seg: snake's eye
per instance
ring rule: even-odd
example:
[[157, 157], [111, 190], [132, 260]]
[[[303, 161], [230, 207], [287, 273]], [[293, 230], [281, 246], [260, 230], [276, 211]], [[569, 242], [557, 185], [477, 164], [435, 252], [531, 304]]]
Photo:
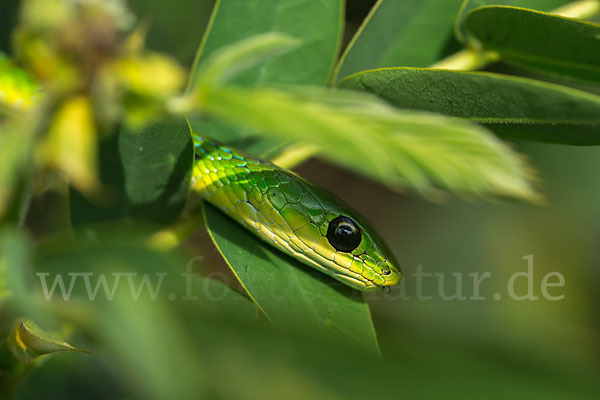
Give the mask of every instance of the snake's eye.
[[329, 242], [336, 250], [344, 252], [350, 252], [356, 248], [357, 248], [361, 241], [361, 233], [359, 228], [354, 221], [349, 218], [342, 216], [338, 216], [330, 222], [328, 228], [326, 236]]

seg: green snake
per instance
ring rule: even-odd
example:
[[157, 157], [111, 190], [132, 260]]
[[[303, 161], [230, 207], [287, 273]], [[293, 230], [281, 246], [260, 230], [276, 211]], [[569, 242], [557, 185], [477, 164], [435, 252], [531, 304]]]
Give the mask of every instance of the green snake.
[[[395, 259], [382, 240], [362, 216], [332, 194], [310, 183], [293, 172], [281, 168], [269, 162], [252, 157], [238, 150], [221, 145], [207, 138], [194, 135], [195, 159], [192, 177], [192, 189], [198, 192], [202, 197], [241, 224], [258, 237], [304, 263], [358, 290], [371, 291], [398, 284], [401, 278], [401, 272]], [[28, 108], [35, 101], [40, 89], [27, 75], [14, 68], [8, 60], [0, 54], [0, 105], [16, 109]]]
[[295, 173], [198, 135], [194, 135], [195, 159], [192, 176], [192, 189], [200, 194], [204, 199], [218, 208], [261, 239], [306, 264], [332, 277], [353, 288], [363, 291], [372, 291], [398, 284], [401, 278], [401, 272], [395, 259], [382, 240], [361, 215], [331, 193], [312, 184]]

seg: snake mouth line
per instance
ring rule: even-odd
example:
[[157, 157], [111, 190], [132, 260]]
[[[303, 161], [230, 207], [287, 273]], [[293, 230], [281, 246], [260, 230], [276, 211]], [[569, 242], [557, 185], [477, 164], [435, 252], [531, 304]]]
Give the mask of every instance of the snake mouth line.
[[356, 288], [362, 291], [372, 291], [381, 290], [382, 288], [374, 284], [370, 281], [363, 281], [347, 275], [341, 274], [332, 274], [332, 276], [354, 288]]

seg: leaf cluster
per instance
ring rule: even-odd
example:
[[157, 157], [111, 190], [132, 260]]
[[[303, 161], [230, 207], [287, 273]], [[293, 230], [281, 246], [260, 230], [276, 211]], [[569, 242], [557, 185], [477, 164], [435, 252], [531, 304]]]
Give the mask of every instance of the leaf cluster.
[[[265, 389], [274, 398], [359, 398], [389, 393], [389, 387], [378, 382], [394, 382], [403, 366], [381, 363], [379, 345], [368, 304], [361, 294], [336, 283], [266, 245], [212, 207], [201, 203], [188, 191], [193, 159], [192, 134], [205, 135], [290, 168], [315, 155], [397, 190], [410, 190], [432, 199], [449, 192], [468, 199], [507, 197], [533, 202], [540, 201], [535, 170], [504, 140], [549, 142], [571, 145], [598, 145], [600, 118], [600, 70], [599, 25], [585, 20], [599, 12], [598, 1], [527, 0], [506, 2], [489, 0], [379, 0], [343, 49], [346, 3], [340, 0], [217, 0], [185, 85], [185, 69], [171, 56], [145, 48], [146, 24], [137, 20], [121, 1], [24, 0], [12, 58], [0, 56], [0, 304], [5, 345], [0, 352], [1, 388], [7, 395], [28, 371], [53, 358], [50, 352], [88, 350], [100, 355], [113, 371], [98, 396], [156, 398], [265, 398]], [[146, 293], [134, 300], [124, 285], [118, 287], [113, 300], [89, 300], [85, 285], [75, 285], [72, 299], [45, 300], [38, 275], [48, 273], [48, 281], [77, 271], [93, 275], [92, 286], [100, 288], [96, 275], [167, 276], [157, 299]], [[204, 226], [219, 252], [184, 240]], [[32, 203], [48, 210], [42, 220], [33, 220]], [[232, 274], [214, 268], [219, 258], [224, 259]], [[71, 331], [76, 348], [59, 338]], [[366, 370], [354, 368], [357, 362], [370, 365]]]

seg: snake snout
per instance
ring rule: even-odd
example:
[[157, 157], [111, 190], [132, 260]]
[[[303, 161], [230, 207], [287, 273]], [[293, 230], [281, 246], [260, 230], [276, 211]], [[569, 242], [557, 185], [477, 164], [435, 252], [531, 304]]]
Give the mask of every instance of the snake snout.
[[388, 258], [386, 260], [378, 262], [377, 265], [380, 269], [380, 273], [385, 282], [381, 286], [392, 286], [396, 285], [400, 282], [401, 278], [401, 274], [400, 269], [395, 266]]

